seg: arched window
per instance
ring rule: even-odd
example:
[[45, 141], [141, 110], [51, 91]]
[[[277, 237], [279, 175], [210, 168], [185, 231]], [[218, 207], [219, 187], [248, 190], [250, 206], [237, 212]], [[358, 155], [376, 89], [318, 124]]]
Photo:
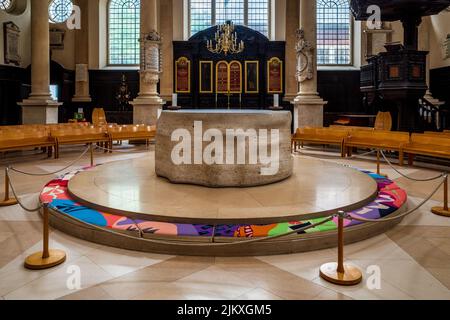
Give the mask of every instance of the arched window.
[[110, 0], [108, 11], [108, 65], [138, 65], [140, 60], [140, 46], [139, 42], [140, 32], [140, 0]]
[[50, 2], [49, 7], [49, 18], [52, 23], [62, 23], [66, 21], [72, 15], [73, 9], [73, 4], [71, 0], [54, 0]]
[[3, 10], [7, 11], [7, 10], [11, 9], [12, 5], [12, 0], [0, 0], [0, 9]]
[[352, 22], [348, 0], [317, 0], [317, 57], [319, 65], [350, 65], [352, 62]]
[[245, 25], [269, 37], [269, 26], [270, 0], [189, 0], [189, 10], [190, 34], [191, 36], [198, 32], [214, 25], [221, 24], [228, 20], [232, 20], [237, 25]]

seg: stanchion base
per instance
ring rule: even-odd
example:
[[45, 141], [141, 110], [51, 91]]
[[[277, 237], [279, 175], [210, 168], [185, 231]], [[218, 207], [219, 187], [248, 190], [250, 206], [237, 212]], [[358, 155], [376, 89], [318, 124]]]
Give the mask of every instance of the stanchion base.
[[3, 207], [10, 206], [18, 204], [18, 201], [16, 199], [12, 198], [10, 199], [1, 201], [0, 203], [0, 207]]
[[27, 257], [24, 264], [25, 268], [33, 270], [39, 270], [51, 268], [63, 263], [66, 259], [66, 255], [64, 251], [60, 250], [49, 250], [49, 254], [50, 254], [48, 258], [42, 258], [43, 252], [38, 252]]
[[445, 210], [445, 208], [441, 207], [433, 207], [431, 211], [432, 211], [432, 213], [437, 215], [446, 217], [450, 217], [450, 212], [449, 210]]
[[325, 280], [334, 284], [346, 286], [351, 286], [359, 284], [362, 280], [362, 275], [361, 271], [357, 268], [353, 266], [348, 265], [344, 265], [345, 273], [338, 273], [337, 268], [338, 264], [335, 262], [325, 264], [320, 267], [320, 277]]

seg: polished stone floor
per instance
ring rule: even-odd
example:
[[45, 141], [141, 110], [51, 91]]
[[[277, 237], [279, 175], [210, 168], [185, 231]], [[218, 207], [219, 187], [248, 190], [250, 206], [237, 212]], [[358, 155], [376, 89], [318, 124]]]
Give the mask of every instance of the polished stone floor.
[[294, 162], [294, 174], [284, 181], [269, 185], [247, 188], [208, 188], [199, 186], [180, 184], [171, 184], [167, 179], [156, 177], [154, 157], [145, 156], [140, 158], [109, 163], [78, 174], [69, 181], [69, 191], [76, 199], [89, 206], [93, 205], [101, 211], [116, 212], [132, 217], [172, 222], [201, 223], [214, 223], [218, 221], [225, 224], [240, 223], [274, 223], [322, 217], [341, 208], [349, 211], [363, 206], [371, 202], [377, 194], [377, 184], [372, 178], [362, 172], [326, 161], [316, 159], [295, 157]]
[[[429, 203], [389, 232], [359, 243], [346, 246], [346, 259], [362, 269], [365, 277], [364, 282], [355, 287], [340, 287], [325, 282], [319, 278], [318, 269], [321, 264], [336, 260], [336, 249], [280, 256], [241, 258], [204, 258], [160, 255], [122, 250], [89, 243], [66, 235], [56, 230], [51, 231], [51, 247], [64, 249], [69, 257], [66, 263], [53, 269], [42, 271], [28, 271], [22, 267], [25, 256], [41, 249], [41, 218], [36, 214], [26, 213], [17, 206], [0, 209], [0, 299], [243, 299], [450, 299], [450, 219], [432, 215], [429, 211], [430, 207], [441, 204], [442, 194], [441, 190]], [[46, 159], [44, 155], [28, 152], [20, 155], [16, 153], [0, 156], [1, 169], [9, 163], [21, 169], [33, 172], [50, 172], [62, 168], [79, 155], [81, 148], [62, 148], [60, 160]], [[410, 208], [418, 203], [432, 191], [436, 182], [412, 182], [402, 177], [386, 166], [381, 170], [408, 191]], [[51, 177], [25, 177], [14, 173], [13, 181], [24, 202], [31, 206], [36, 203], [36, 197], [42, 187]], [[375, 164], [371, 158], [343, 160], [331, 153], [309, 149], [295, 156], [303, 158], [316, 157], [331, 162], [349, 164], [364, 169], [375, 170]], [[147, 157], [154, 151], [124, 146], [118, 149], [129, 152], [110, 155], [96, 152], [96, 161], [102, 163], [119, 160]], [[415, 167], [401, 169], [404, 173], [417, 177], [435, 176], [438, 171]], [[80, 287], [76, 287], [75, 275], [80, 275]], [[379, 274], [379, 286], [373, 286], [376, 282], [373, 277]], [[89, 158], [85, 157], [80, 164], [87, 164]]]

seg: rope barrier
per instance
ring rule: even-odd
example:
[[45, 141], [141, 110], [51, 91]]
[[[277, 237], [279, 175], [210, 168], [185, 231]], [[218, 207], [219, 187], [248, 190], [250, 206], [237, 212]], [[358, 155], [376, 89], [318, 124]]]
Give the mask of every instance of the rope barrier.
[[[351, 156], [347, 157], [347, 159], [352, 159], [357, 158], [364, 157], [371, 154], [375, 152], [377, 150], [373, 150], [360, 154], [354, 154]], [[342, 156], [335, 155], [337, 156], [331, 155], [325, 155], [327, 156], [331, 156], [337, 158], [342, 158]], [[293, 152], [297, 152], [301, 154], [305, 154], [301, 152], [302, 149], [306, 149], [304, 148], [300, 148], [299, 151], [295, 151]], [[306, 154], [309, 155], [311, 154]]]
[[10, 177], [9, 172], [10, 168], [8, 166], [5, 173], [8, 178], [9, 186], [10, 187], [14, 197], [17, 201], [17, 202], [22, 209], [28, 212], [36, 212], [43, 208], [42, 204], [38, 204], [40, 205], [36, 208], [32, 209], [28, 208], [20, 201], [19, 197], [18, 197], [13, 184]]
[[35, 176], [45, 176], [54, 175], [61, 172], [66, 170], [71, 167], [75, 164], [90, 150], [90, 146], [88, 146], [82, 153], [78, 158], [73, 161], [68, 165], [63, 168], [53, 172], [47, 173], [32, 173], [23, 171], [13, 167], [9, 166], [9, 170], [14, 171], [14, 172], [26, 175]]
[[354, 216], [355, 215], [348, 214], [345, 216], [349, 219], [358, 221], [363, 222], [367, 222], [369, 223], [376, 222], [380, 223], [385, 222], [398, 220], [403, 218], [411, 214], [419, 209], [424, 205], [438, 192], [440, 188], [447, 180], [447, 174], [444, 178], [429, 196], [422, 201], [419, 205], [414, 208], [394, 217], [378, 219], [370, 219], [358, 217]]
[[385, 154], [381, 149], [380, 152], [384, 159], [392, 169], [403, 177], [413, 181], [420, 182], [427, 182], [436, 180], [445, 176], [448, 173], [442, 173], [438, 176], [430, 178], [421, 179], [417, 178], [413, 178], [406, 175], [401, 172], [396, 168], [393, 165], [388, 159]]
[[98, 146], [96, 146], [96, 149], [100, 149], [106, 151], [120, 153], [128, 153], [131, 151], [125, 150], [117, 150], [104, 147]]

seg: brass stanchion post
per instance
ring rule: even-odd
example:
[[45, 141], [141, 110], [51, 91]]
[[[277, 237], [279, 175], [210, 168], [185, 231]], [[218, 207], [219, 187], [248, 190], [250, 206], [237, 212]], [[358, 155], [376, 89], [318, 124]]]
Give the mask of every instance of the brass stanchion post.
[[377, 149], [377, 174], [379, 175], [381, 174], [380, 169], [380, 150]]
[[444, 184], [444, 206], [442, 207], [433, 207], [431, 211], [435, 214], [438, 215], [446, 217], [450, 217], [450, 212], [448, 204], [448, 175], [449, 174], [445, 175]]
[[344, 223], [345, 213], [341, 210], [338, 215], [338, 262], [333, 262], [324, 264], [320, 268], [320, 277], [329, 282], [339, 285], [350, 286], [358, 284], [362, 281], [362, 274], [360, 270], [356, 267], [344, 264]]
[[48, 204], [44, 204], [43, 211], [43, 252], [38, 252], [27, 257], [24, 264], [25, 267], [32, 270], [39, 270], [51, 268], [58, 265], [62, 263], [66, 260], [66, 255], [64, 251], [60, 250], [55, 250], [49, 249], [49, 215]]
[[386, 174], [382, 174], [381, 171], [381, 153], [380, 149], [377, 149], [377, 174], [384, 177], [388, 177], [387, 176]]
[[90, 164], [92, 168], [94, 165], [94, 151], [92, 142], [90, 145]]
[[5, 168], [5, 182], [4, 200], [0, 202], [0, 207], [16, 205], [18, 203], [17, 199], [13, 198], [10, 198], [9, 191], [10, 186], [10, 182], [7, 168]]

